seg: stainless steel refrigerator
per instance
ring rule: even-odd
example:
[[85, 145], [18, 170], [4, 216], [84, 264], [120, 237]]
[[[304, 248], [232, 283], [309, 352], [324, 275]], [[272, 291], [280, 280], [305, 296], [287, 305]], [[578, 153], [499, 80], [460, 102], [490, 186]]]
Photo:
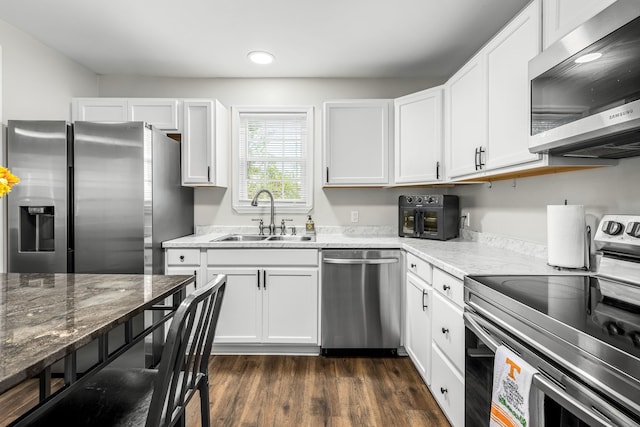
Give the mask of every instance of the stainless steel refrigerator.
[[8, 196], [8, 268], [10, 272], [141, 273], [164, 274], [164, 257], [160, 242], [193, 233], [193, 189], [181, 186], [180, 167], [180, 144], [162, 133], [151, 129], [141, 122], [106, 123], [80, 122], [70, 125], [63, 121], [25, 121], [9, 120], [8, 125], [7, 150], [8, 167], [22, 180]]
[[[63, 121], [23, 121], [9, 120], [8, 124], [7, 147], [7, 165], [22, 181], [8, 194], [8, 271], [16, 272], [164, 274], [164, 253], [161, 242], [193, 233], [193, 188], [181, 187], [180, 164], [180, 144], [162, 133], [151, 129], [141, 122], [106, 123], [80, 122], [70, 125]], [[163, 332], [161, 328], [153, 332], [154, 340], [141, 342], [116, 361], [118, 365], [141, 367], [155, 365], [161, 353]], [[98, 361], [99, 345], [94, 341], [79, 351], [73, 362], [80, 373]], [[122, 341], [126, 334], [122, 325], [109, 333], [110, 348]], [[141, 332], [151, 313], [137, 316], [133, 323], [134, 333]], [[52, 368], [55, 373], [64, 371], [60, 362]]]

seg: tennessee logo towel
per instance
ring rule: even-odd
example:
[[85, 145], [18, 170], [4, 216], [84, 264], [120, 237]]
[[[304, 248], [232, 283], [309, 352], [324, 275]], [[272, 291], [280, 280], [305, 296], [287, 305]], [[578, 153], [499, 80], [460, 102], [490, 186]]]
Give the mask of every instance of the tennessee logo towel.
[[505, 346], [499, 346], [496, 351], [494, 365], [492, 401], [490, 421], [490, 427], [529, 427], [529, 394], [533, 375], [537, 371]]

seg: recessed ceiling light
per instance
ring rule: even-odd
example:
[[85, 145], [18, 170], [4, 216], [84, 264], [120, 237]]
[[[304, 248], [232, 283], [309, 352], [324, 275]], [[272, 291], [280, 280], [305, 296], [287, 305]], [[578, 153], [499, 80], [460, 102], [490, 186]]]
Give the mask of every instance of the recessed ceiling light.
[[274, 59], [274, 55], [268, 52], [264, 51], [253, 51], [248, 54], [248, 58], [254, 63], [263, 65], [270, 64]]
[[577, 58], [574, 62], [579, 64], [584, 63], [590, 62], [598, 59], [602, 57], [602, 53], [596, 52], [592, 53], [591, 53], [583, 55]]

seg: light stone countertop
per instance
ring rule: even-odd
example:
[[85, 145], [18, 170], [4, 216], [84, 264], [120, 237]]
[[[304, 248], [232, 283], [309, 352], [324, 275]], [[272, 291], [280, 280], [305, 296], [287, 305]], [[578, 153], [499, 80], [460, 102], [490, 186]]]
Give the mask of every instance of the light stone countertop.
[[406, 238], [394, 236], [380, 236], [356, 234], [319, 233], [314, 241], [293, 241], [211, 242], [214, 239], [230, 233], [207, 233], [187, 236], [164, 242], [163, 248], [227, 248], [231, 249], [252, 248], [263, 248], [267, 249], [284, 248], [345, 249], [369, 249], [373, 248], [386, 249], [392, 248], [405, 250], [423, 259], [438, 268], [460, 279], [467, 275], [496, 274], [531, 275], [575, 274], [585, 274], [585, 271], [560, 271], [546, 264], [546, 259], [525, 254], [475, 241], [456, 239], [446, 241]]

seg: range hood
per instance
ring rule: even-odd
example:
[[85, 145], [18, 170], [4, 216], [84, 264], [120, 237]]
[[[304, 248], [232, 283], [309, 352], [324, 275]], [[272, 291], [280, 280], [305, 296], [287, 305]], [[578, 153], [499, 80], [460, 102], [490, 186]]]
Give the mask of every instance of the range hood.
[[531, 120], [529, 151], [568, 157], [587, 157], [617, 159], [628, 157], [640, 156], [640, 59], [640, 0], [619, 0], [555, 43], [528, 63], [531, 88], [530, 116]]

